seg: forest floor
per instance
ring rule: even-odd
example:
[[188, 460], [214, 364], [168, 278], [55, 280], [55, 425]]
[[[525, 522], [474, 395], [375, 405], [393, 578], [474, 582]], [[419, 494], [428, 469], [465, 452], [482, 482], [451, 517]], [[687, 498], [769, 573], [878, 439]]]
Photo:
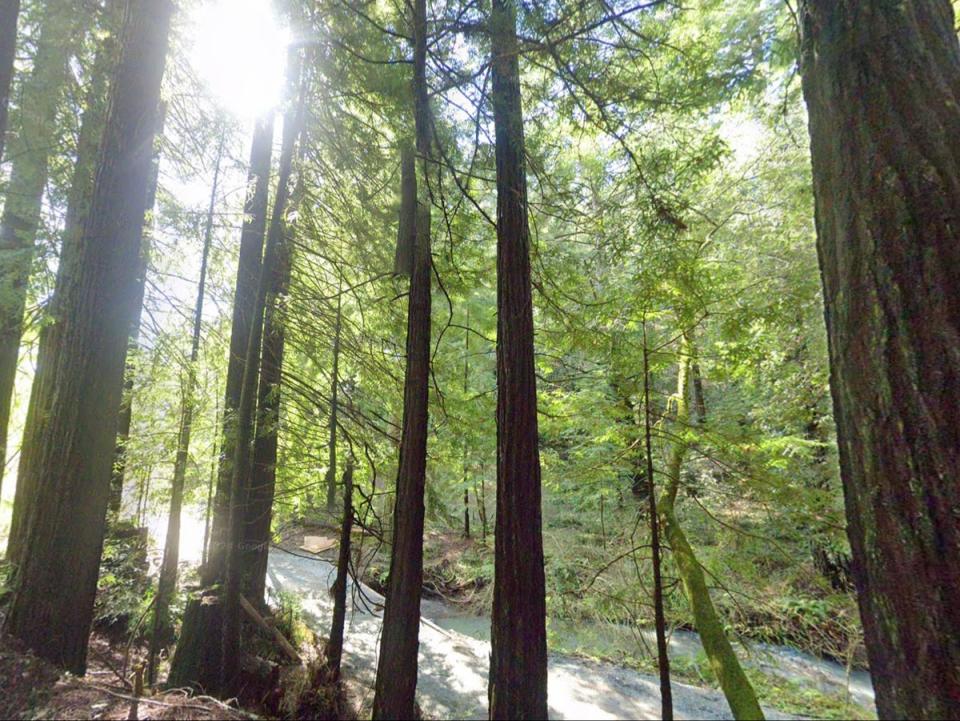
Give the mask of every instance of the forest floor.
[[[470, 605], [450, 603], [451, 588], [428, 568], [425, 576], [426, 596], [422, 605], [418, 699], [426, 718], [485, 718], [489, 642], [470, 628], [471, 617], [477, 625], [489, 625], [488, 619], [459, 611]], [[579, 656], [551, 654], [548, 686], [551, 718], [657, 718], [661, 714], [657, 676], [629, 667]], [[843, 703], [833, 696], [844, 676], [842, 667], [788, 651], [782, 654], [759, 657], [754, 667], [755, 686], [769, 680], [760, 690], [770, 718], [830, 717], [835, 718], [871, 718], [872, 712], [856, 701], [869, 705], [872, 697], [868, 678], [854, 678]], [[327, 591], [336, 573], [332, 563], [302, 549], [303, 529], [291, 529], [285, 536], [287, 540], [271, 551], [268, 580], [272, 594], [286, 604], [295, 603], [306, 625], [322, 636], [327, 632], [333, 602]], [[383, 596], [365, 584], [351, 587], [354, 608], [348, 619], [345, 646], [345, 668], [361, 689], [361, 709], [370, 705], [375, 671]], [[676, 634], [671, 648], [677, 672], [674, 676], [674, 701], [677, 718], [730, 719], [730, 712], [723, 695], [690, 669], [700, 668], [692, 659], [703, 655], [694, 634]], [[470, 543], [449, 538], [440, 555], [449, 560]], [[831, 702], [825, 702], [816, 684], [827, 685]], [[307, 535], [330, 535], [330, 529], [307, 529]], [[461, 592], [461, 599], [483, 591], [474, 586]], [[810, 674], [803, 685], [784, 677]], [[437, 563], [437, 557], [429, 554], [429, 564]], [[322, 554], [332, 559], [332, 548]], [[376, 573], [369, 574], [376, 584]]]
[[[5, 637], [0, 642], [0, 719], [158, 719], [229, 720], [250, 718], [247, 714], [208, 697], [195, 697], [182, 690], [172, 690], [141, 698], [136, 702], [137, 716], [131, 716], [131, 707], [134, 702], [129, 682], [121, 677], [126, 649], [110, 643], [103, 635], [94, 634], [91, 640], [89, 665], [86, 676], [81, 678], [60, 671], [21, 647], [15, 640]], [[134, 654], [132, 662], [139, 662], [138, 654]]]

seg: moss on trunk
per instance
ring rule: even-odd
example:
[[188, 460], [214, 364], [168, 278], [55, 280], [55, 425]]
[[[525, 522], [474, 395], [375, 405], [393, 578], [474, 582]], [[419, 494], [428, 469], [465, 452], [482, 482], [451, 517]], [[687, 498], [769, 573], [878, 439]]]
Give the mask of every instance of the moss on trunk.
[[764, 719], [763, 713], [754, 692], [724, 631], [722, 621], [712, 601], [703, 570], [679, 523], [675, 510], [682, 467], [688, 448], [685, 436], [689, 418], [688, 396], [690, 388], [691, 345], [685, 336], [681, 345], [676, 398], [676, 437], [668, 462], [667, 487], [659, 503], [659, 512], [665, 536], [670, 546], [675, 566], [679, 575], [710, 665], [736, 719]]

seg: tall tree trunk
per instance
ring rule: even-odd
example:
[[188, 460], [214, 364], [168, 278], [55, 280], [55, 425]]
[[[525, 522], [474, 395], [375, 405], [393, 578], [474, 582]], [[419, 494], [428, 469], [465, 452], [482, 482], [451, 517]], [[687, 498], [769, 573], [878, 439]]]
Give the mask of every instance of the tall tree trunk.
[[181, 515], [184, 489], [191, 437], [196, 390], [196, 367], [199, 354], [208, 262], [213, 233], [213, 223], [218, 191], [225, 136], [223, 130], [219, 145], [205, 227], [199, 280], [194, 312], [191, 346], [183, 392], [178, 440], [172, 484], [165, 543], [153, 612], [153, 618], [148, 657], [148, 681], [151, 686], [156, 682], [157, 662], [160, 650], [172, 640], [173, 632], [169, 616], [169, 606], [177, 585]]
[[86, 26], [85, 14], [76, 12], [65, 3], [47, 3], [42, 12], [40, 33], [30, 75], [24, 83], [20, 101], [18, 126], [10, 144], [12, 163], [10, 179], [6, 189], [3, 213], [0, 219], [0, 460], [0, 481], [4, 470], [12, 400], [25, 313], [28, 284], [34, 260], [36, 236], [41, 217], [42, 201], [47, 179], [49, 159], [54, 152], [57, 139], [56, 112], [62, 98], [67, 79], [67, 65]]
[[255, 333], [254, 345], [259, 353], [262, 324], [262, 309], [256, 309], [257, 290], [260, 276], [268, 207], [269, 180], [274, 132], [273, 114], [268, 114], [256, 122], [253, 136], [248, 174], [244, 221], [242, 229], [235, 289], [229, 354], [224, 401], [220, 458], [209, 546], [203, 572], [205, 583], [209, 584], [222, 575], [229, 509], [229, 497], [233, 458], [237, 433], [237, 410], [239, 406], [250, 334]]
[[545, 583], [541, 525], [541, 477], [539, 456], [533, 320], [524, 136], [516, 29], [516, 6], [514, 0], [493, 0], [490, 23], [492, 63], [492, 103], [494, 112], [497, 180], [497, 255], [498, 289], [497, 374], [497, 507], [495, 534], [495, 567], [488, 711], [491, 719], [542, 719], [547, 717], [547, 651], [545, 621]]
[[[239, 598], [243, 581], [245, 555], [241, 551], [248, 522], [247, 497], [251, 482], [253, 426], [257, 388], [259, 337], [254, 331], [248, 340], [240, 402], [237, 413], [237, 431], [230, 492], [228, 535], [224, 572], [224, 600], [221, 645], [222, 656], [221, 691], [234, 692], [239, 676], [240, 644], [240, 611]], [[288, 79], [291, 101], [294, 95], [293, 89], [299, 87], [299, 96], [285, 115], [277, 190], [255, 306], [254, 324], [263, 323], [264, 347], [269, 343], [265, 312], [269, 296], [276, 288], [278, 272], [286, 261], [286, 218], [290, 196], [289, 187], [296, 144], [304, 123], [305, 83], [301, 75], [300, 49], [292, 48], [289, 56]], [[261, 389], [271, 381], [260, 374]], [[272, 497], [272, 488], [258, 488], [258, 492], [269, 491]]]
[[0, 0], [0, 160], [4, 159], [3, 154], [8, 112], [9, 92], [13, 75], [17, 34], [17, 25], [20, 7], [20, 0]]
[[663, 598], [663, 588], [661, 570], [661, 551], [659, 518], [655, 493], [655, 483], [652, 444], [652, 423], [650, 403], [650, 385], [649, 354], [646, 329], [646, 320], [643, 326], [643, 393], [644, 415], [644, 446], [651, 541], [651, 550], [654, 590], [655, 629], [657, 642], [659, 678], [661, 694], [661, 716], [664, 721], [673, 721], [673, 709], [669, 659]]
[[[462, 458], [462, 469], [464, 489], [463, 488], [464, 510], [464, 537], [468, 539], [471, 537], [470, 524], [469, 485], [469, 472], [468, 465], [469, 451], [466, 433], [463, 437]], [[465, 398], [469, 389], [469, 341], [470, 337], [469, 322], [469, 310], [468, 308], [465, 323], [467, 327], [464, 332], [464, 355], [463, 388]]]
[[[219, 463], [220, 454], [217, 446], [219, 438], [215, 436], [213, 442], [213, 448], [205, 509], [205, 514], [204, 532], [202, 544], [201, 569], [206, 565], [209, 545], [210, 525], [214, 491]], [[218, 430], [221, 426], [221, 413], [218, 401], [215, 410], [214, 428]]]
[[[95, 174], [107, 111], [107, 88], [117, 60], [117, 36], [122, 18], [122, 0], [109, 0], [101, 15], [100, 30], [105, 33], [94, 59], [84, 105], [77, 145], [77, 154], [72, 177], [54, 294], [47, 307], [48, 321], [41, 327], [38, 346], [37, 365], [33, 380], [21, 445], [18, 478], [7, 548], [7, 559], [15, 563], [24, 540], [25, 522], [36, 491], [27, 479], [35, 477], [31, 470], [39, 447], [42, 425], [50, 410], [55, 360], [60, 348], [61, 298], [69, 279], [68, 272], [74, 269], [80, 250], [84, 223], [88, 215], [94, 187]], [[149, 197], [147, 207], [153, 206]]]
[[684, 589], [706, 656], [727, 700], [735, 719], [764, 719], [763, 713], [757, 701], [755, 693], [740, 664], [724, 630], [724, 625], [712, 602], [703, 570], [679, 523], [676, 513], [676, 505], [683, 463], [689, 446], [684, 436], [689, 419], [690, 365], [690, 343], [684, 335], [678, 367], [678, 375], [676, 397], [676, 439], [671, 450], [667, 471], [667, 487], [658, 504], [661, 523], [672, 553], [673, 560]]
[[341, 337], [342, 313], [342, 281], [338, 290], [334, 337], [332, 371], [331, 378], [331, 401], [329, 427], [328, 462], [328, 468], [326, 478], [326, 507], [328, 512], [332, 512], [335, 506], [337, 451], [338, 394], [339, 382], [339, 361]]
[[880, 717], [949, 718], [960, 715], [960, 527], [960, 312], [960, 59], [954, 15], [949, 0], [862, 3], [849, 0], [807, 0], [802, 4], [803, 86], [809, 114], [818, 243], [831, 362], [831, 383], [855, 580]]
[[426, 79], [427, 37], [426, 0], [415, 0], [413, 4], [414, 72], [413, 85], [416, 152], [420, 163], [419, 183], [414, 162], [407, 152], [402, 159], [402, 195], [413, 189], [417, 199], [414, 223], [413, 264], [409, 290], [403, 420], [394, 512], [393, 542], [373, 707], [373, 719], [401, 719], [414, 717], [418, 662], [418, 641], [423, 568], [424, 499], [428, 424], [431, 318], [431, 202], [428, 184], [431, 150], [431, 133], [428, 88]]
[[695, 359], [691, 366], [694, 404], [695, 411], [698, 424], [702, 425], [706, 423], [706, 409], [705, 396], [702, 376], [699, 364]]
[[[140, 263], [138, 272], [134, 314], [129, 332], [128, 356], [124, 374], [124, 389], [119, 418], [111, 479], [110, 499], [108, 505], [109, 511], [117, 517], [121, 509], [127, 465], [126, 445], [129, 439], [133, 414], [132, 398], [136, 369], [129, 354], [138, 348], [146, 286], [146, 282], [152, 243], [150, 232], [144, 232], [141, 242]], [[159, 150], [155, 156], [148, 194], [147, 209], [154, 209], [159, 179]], [[162, 135], [166, 114], [166, 103], [161, 103], [157, 133]]]
[[353, 460], [348, 459], [343, 478], [343, 509], [336, 580], [333, 588], [334, 606], [329, 640], [325, 648], [326, 664], [334, 679], [338, 679], [340, 676], [347, 602], [347, 588], [349, 580], [349, 570], [351, 543], [351, 534], [353, 518], [352, 498], [353, 482]]
[[[290, 226], [285, 226], [277, 250], [277, 259], [273, 269], [263, 323], [263, 340], [259, 368], [259, 379], [252, 461], [245, 501], [243, 505], [245, 543], [241, 559], [243, 582], [243, 592], [253, 596], [262, 604], [267, 566], [279, 444], [279, 428], [281, 413], [281, 392], [283, 360], [285, 351], [284, 300], [288, 292], [291, 270], [291, 258], [289, 238]], [[291, 206], [296, 207], [295, 199], [291, 198]]]
[[[148, 188], [161, 80], [164, 71], [173, 3], [166, 0], [131, 0], [126, 8], [121, 58], [114, 83], [92, 202], [74, 272], [63, 298], [62, 351], [56, 358], [53, 401], [43, 429], [34, 478], [26, 479], [37, 486], [37, 496], [27, 520], [26, 549], [14, 579], [13, 599], [5, 625], [6, 631], [23, 641], [39, 655], [77, 673], [83, 673], [102, 547], [116, 424], [122, 390], [124, 366]], [[70, 569], [72, 584], [64, 588], [63, 569]]]

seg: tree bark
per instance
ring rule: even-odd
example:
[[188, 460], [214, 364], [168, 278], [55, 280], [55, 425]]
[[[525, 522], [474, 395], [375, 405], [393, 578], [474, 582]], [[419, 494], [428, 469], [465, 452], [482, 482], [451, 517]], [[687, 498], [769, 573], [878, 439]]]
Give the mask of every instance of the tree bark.
[[643, 393], [644, 415], [644, 448], [651, 537], [651, 550], [654, 592], [655, 628], [657, 644], [659, 678], [661, 694], [661, 718], [665, 721], [672, 721], [673, 717], [672, 693], [663, 595], [660, 531], [659, 516], [657, 510], [652, 443], [652, 422], [650, 406], [650, 384], [649, 355], [646, 328], [646, 320], [643, 326]]
[[[85, 223], [80, 252], [63, 297], [63, 351], [56, 358], [51, 414], [44, 424], [34, 478], [38, 492], [27, 521], [26, 550], [15, 576], [12, 603], [5, 624], [6, 631], [23, 641], [40, 656], [81, 675], [85, 671], [87, 646], [102, 547], [117, 417], [121, 398], [124, 366], [149, 180], [161, 81], [165, 63], [173, 4], [167, 0], [131, 0], [126, 9], [121, 58], [114, 83], [90, 212]], [[70, 569], [72, 583], [68, 590], [63, 584], [63, 569]]]
[[[464, 514], [464, 538], [471, 539], [470, 520], [469, 489], [469, 470], [468, 466], [469, 450], [466, 433], [463, 435], [462, 459]], [[469, 390], [469, 341], [470, 337], [469, 322], [469, 307], [466, 317], [464, 336], [464, 355], [463, 388], [464, 397], [466, 397]]]
[[196, 387], [196, 365], [198, 360], [202, 328], [202, 319], [208, 263], [213, 231], [214, 212], [216, 205], [225, 135], [221, 134], [204, 233], [204, 240], [194, 313], [190, 352], [183, 391], [180, 422], [164, 549], [154, 604], [153, 619], [148, 656], [147, 675], [148, 681], [152, 686], [156, 681], [157, 661], [160, 649], [172, 640], [173, 632], [169, 616], [169, 606], [176, 589], [178, 573], [181, 514], [192, 430]]
[[495, 567], [489, 693], [490, 719], [542, 719], [547, 717], [547, 651], [545, 621], [545, 582], [541, 524], [541, 480], [539, 454], [533, 318], [524, 136], [516, 29], [516, 6], [514, 0], [493, 0], [490, 23], [492, 64], [492, 99], [495, 127], [497, 190], [497, 261], [498, 283], [497, 382], [497, 508], [495, 532]]
[[[127, 466], [126, 445], [129, 439], [132, 421], [134, 379], [136, 371], [135, 365], [129, 357], [129, 353], [136, 350], [139, 342], [147, 275], [152, 243], [150, 232], [144, 232], [141, 241], [140, 262], [137, 277], [137, 284], [134, 315], [130, 325], [127, 363], [124, 374], [124, 388], [118, 424], [111, 481], [110, 499], [108, 505], [109, 511], [116, 516], [120, 513]], [[155, 154], [148, 194], [147, 209], [152, 210], [155, 205], [159, 179], [159, 151]], [[162, 135], [166, 114], [166, 103], [161, 103], [157, 134]]]
[[724, 631], [724, 625], [712, 601], [703, 570], [680, 525], [676, 512], [676, 505], [683, 462], [688, 450], [688, 443], [684, 436], [689, 419], [690, 365], [691, 345], [684, 335], [679, 359], [676, 397], [676, 437], [669, 458], [667, 472], [667, 486], [658, 504], [661, 523], [667, 540], [707, 658], [726, 698], [735, 719], [764, 719], [754, 691]]
[[960, 525], [960, 310], [960, 56], [953, 10], [949, 0], [862, 3], [849, 0], [808, 0], [801, 4], [803, 87], [809, 114], [818, 243], [831, 363], [831, 384], [855, 580], [879, 715], [885, 718], [950, 718], [960, 715]]
[[9, 92], [14, 71], [14, 67], [17, 33], [17, 25], [20, 8], [20, 0], [0, 0], [0, 159], [2, 161], [6, 132], [9, 98]]
[[[26, 479], [33, 477], [31, 469], [40, 441], [42, 422], [49, 415], [53, 382], [53, 370], [56, 356], [59, 352], [61, 316], [60, 301], [68, 280], [67, 273], [74, 268], [80, 251], [83, 229], [90, 207], [100, 146], [103, 134], [107, 109], [107, 88], [117, 60], [117, 36], [122, 18], [121, 0], [111, 0], [102, 11], [100, 27], [105, 35], [95, 56], [85, 100], [77, 146], [77, 158], [74, 165], [54, 293], [46, 310], [47, 317], [40, 330], [36, 371], [33, 380], [21, 445], [18, 477], [7, 547], [7, 559], [15, 564], [19, 550], [23, 546], [26, 519], [36, 490]], [[152, 200], [148, 198], [148, 207], [152, 207]]]
[[333, 588], [334, 606], [331, 629], [325, 651], [326, 664], [334, 679], [338, 679], [340, 675], [346, 613], [347, 589], [349, 578], [349, 570], [352, 526], [353, 518], [352, 498], [353, 482], [353, 461], [348, 459], [343, 478], [343, 509], [336, 580]]
[[24, 83], [21, 95], [17, 131], [10, 143], [12, 165], [0, 226], [0, 460], [0, 481], [4, 471], [11, 410], [29, 281], [34, 260], [36, 236], [41, 217], [43, 195], [47, 180], [49, 159], [54, 152], [57, 138], [56, 114], [67, 82], [67, 65], [86, 26], [85, 14], [76, 12], [65, 4], [49, 2], [42, 11], [40, 33], [31, 71]]
[[248, 345], [251, 333], [256, 335], [254, 343], [259, 352], [262, 327], [262, 311], [257, 315], [256, 303], [266, 229], [270, 170], [275, 122], [271, 113], [257, 120], [253, 136], [247, 182], [244, 223], [242, 228], [234, 297], [230, 346], [223, 411], [221, 448], [214, 507], [213, 522], [203, 575], [207, 584], [222, 576], [226, 529], [229, 515], [229, 497], [231, 474], [237, 431], [237, 410], [239, 406]]
[[[257, 388], [259, 337], [254, 331], [248, 339], [240, 401], [237, 413], [237, 428], [229, 502], [228, 540], [224, 568], [224, 599], [221, 652], [220, 691], [228, 693], [235, 691], [239, 680], [240, 640], [240, 608], [239, 599], [244, 572], [243, 540], [248, 524], [247, 499], [251, 481], [253, 426]], [[291, 48], [288, 63], [288, 88], [299, 88], [299, 97], [285, 115], [277, 190], [255, 305], [254, 327], [263, 322], [264, 347], [268, 342], [265, 312], [269, 294], [276, 289], [277, 274], [284, 262], [287, 208], [295, 148], [304, 120], [305, 89], [301, 74], [301, 61], [298, 48]], [[260, 374], [261, 393], [270, 379]], [[272, 488], [259, 490], [269, 492], [272, 501]]]
[[328, 460], [328, 467], [326, 479], [326, 507], [328, 512], [332, 512], [335, 505], [336, 477], [337, 458], [336, 454], [337, 444], [338, 400], [339, 378], [339, 361], [341, 337], [342, 313], [342, 282], [338, 291], [333, 351], [331, 387], [331, 401], [329, 427]]
[[259, 367], [259, 378], [252, 462], [247, 491], [247, 500], [243, 506], [245, 543], [241, 554], [245, 589], [261, 603], [263, 598], [278, 458], [282, 371], [285, 348], [284, 299], [288, 292], [291, 269], [290, 247], [286, 235], [290, 230], [285, 225], [277, 250], [277, 261], [271, 274], [271, 283], [264, 315], [262, 352]]
[[431, 149], [429, 98], [426, 78], [427, 38], [426, 0], [416, 0], [413, 4], [414, 69], [413, 88], [416, 149], [420, 164], [419, 179], [408, 154], [403, 155], [402, 177], [414, 187], [417, 200], [414, 228], [415, 237], [408, 307], [403, 421], [394, 513], [393, 543], [373, 708], [373, 719], [405, 719], [414, 717], [418, 662], [418, 641], [423, 570], [424, 497], [427, 447], [431, 321], [431, 203], [427, 179]]

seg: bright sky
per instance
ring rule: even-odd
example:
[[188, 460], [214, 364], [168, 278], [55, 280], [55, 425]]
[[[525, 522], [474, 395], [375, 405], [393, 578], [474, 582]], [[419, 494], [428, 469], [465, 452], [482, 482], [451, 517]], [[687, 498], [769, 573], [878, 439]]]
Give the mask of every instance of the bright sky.
[[291, 36], [276, 15], [271, 0], [207, 0], [195, 6], [189, 17], [188, 30], [192, 46], [190, 61], [211, 94], [226, 110], [242, 120], [251, 120], [279, 103], [281, 98], [287, 46]]

